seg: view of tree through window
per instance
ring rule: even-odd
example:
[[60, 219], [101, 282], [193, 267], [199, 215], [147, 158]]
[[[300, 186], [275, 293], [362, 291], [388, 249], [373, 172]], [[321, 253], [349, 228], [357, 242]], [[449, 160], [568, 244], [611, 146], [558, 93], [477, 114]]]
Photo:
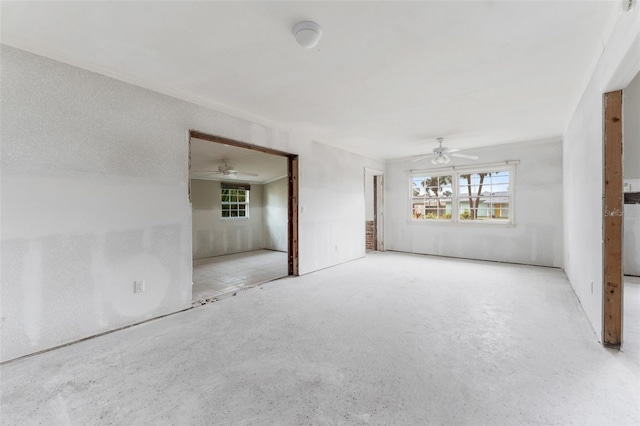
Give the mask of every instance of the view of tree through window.
[[459, 204], [460, 220], [509, 219], [509, 191], [510, 175], [509, 171], [498, 171], [496, 172], [489, 172], [460, 175], [459, 187], [460, 191]]
[[419, 177], [413, 179], [413, 210], [412, 214], [414, 219], [451, 219], [451, 204], [453, 192], [452, 184], [453, 178], [450, 174], [443, 176], [437, 176]]
[[461, 222], [481, 221], [511, 223], [512, 217], [510, 205], [511, 199], [511, 183], [512, 169], [508, 168], [504, 170], [481, 171], [470, 173], [453, 171], [449, 173], [435, 175], [413, 176], [412, 180], [411, 214], [412, 219], [434, 221], [441, 220]]
[[222, 218], [244, 218], [248, 217], [249, 190], [241, 189], [222, 189], [221, 196], [222, 205], [221, 214]]

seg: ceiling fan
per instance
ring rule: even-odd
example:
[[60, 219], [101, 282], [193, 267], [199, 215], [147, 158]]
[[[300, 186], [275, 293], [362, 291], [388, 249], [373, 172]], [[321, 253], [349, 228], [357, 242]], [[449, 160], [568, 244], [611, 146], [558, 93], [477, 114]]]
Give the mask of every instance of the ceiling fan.
[[418, 157], [411, 160], [413, 162], [431, 158], [431, 163], [435, 165], [443, 165], [447, 164], [451, 161], [451, 157], [455, 157], [476, 160], [480, 157], [476, 156], [458, 153], [459, 149], [452, 149], [442, 146], [444, 138], [440, 137], [436, 139], [438, 140], [439, 146], [433, 149], [433, 153], [429, 155], [423, 156]]
[[223, 165], [218, 166], [218, 171], [203, 170], [199, 170], [202, 174], [215, 175], [221, 175], [228, 178], [236, 178], [240, 175], [249, 176], [253, 176], [255, 177], [260, 175], [254, 173], [244, 172], [236, 170], [233, 166], [229, 164], [228, 160], [223, 160]]

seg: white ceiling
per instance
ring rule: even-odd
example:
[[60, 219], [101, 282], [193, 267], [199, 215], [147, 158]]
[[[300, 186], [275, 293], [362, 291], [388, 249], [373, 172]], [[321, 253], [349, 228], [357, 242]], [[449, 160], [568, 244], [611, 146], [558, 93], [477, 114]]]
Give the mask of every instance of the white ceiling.
[[[256, 183], [267, 183], [287, 176], [287, 157], [272, 155], [252, 150], [191, 138], [191, 178], [196, 179], [245, 182]], [[213, 173], [218, 171], [218, 167], [224, 165], [224, 160], [228, 160], [228, 165], [240, 172], [236, 177], [227, 177]], [[257, 174], [259, 176], [251, 176], [241, 172]]]
[[[152, 1], [134, 2], [2, 2], [1, 42], [266, 124], [303, 131], [315, 140], [373, 157], [388, 159], [431, 152], [437, 136], [446, 136], [447, 147], [468, 148], [560, 136], [578, 101], [620, 9], [619, 1], [447, 1], [221, 2]], [[299, 47], [291, 33], [292, 25], [305, 18], [320, 23], [325, 33], [317, 46], [309, 51]]]

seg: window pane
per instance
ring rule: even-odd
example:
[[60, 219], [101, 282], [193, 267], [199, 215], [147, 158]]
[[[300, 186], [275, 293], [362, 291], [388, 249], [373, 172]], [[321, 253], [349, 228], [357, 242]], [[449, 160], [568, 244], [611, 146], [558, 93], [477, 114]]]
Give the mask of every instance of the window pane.
[[248, 199], [249, 191], [242, 189], [222, 189], [221, 194], [221, 217], [225, 218], [242, 217], [248, 217], [248, 209], [249, 211]]
[[499, 171], [497, 172], [482, 172], [466, 175], [460, 175], [459, 185], [460, 191], [460, 195], [459, 208], [461, 221], [478, 220], [488, 220], [504, 217], [502, 205], [508, 205], [509, 197], [509, 171]]
[[412, 219], [435, 220], [446, 220], [451, 219], [451, 206], [453, 191], [452, 184], [453, 180], [451, 175], [446, 175], [442, 176], [425, 176], [412, 178]]
[[[488, 172], [480, 171], [475, 173], [463, 174], [412, 177], [411, 214], [412, 219], [425, 220], [451, 220], [463, 222], [478, 221], [485, 221], [496, 222], [501, 220], [510, 221], [509, 203], [511, 196], [510, 170]], [[452, 218], [453, 208], [452, 208], [454, 202], [457, 208], [457, 217]], [[453, 186], [454, 176], [459, 181]], [[456, 188], [457, 194], [453, 193]]]

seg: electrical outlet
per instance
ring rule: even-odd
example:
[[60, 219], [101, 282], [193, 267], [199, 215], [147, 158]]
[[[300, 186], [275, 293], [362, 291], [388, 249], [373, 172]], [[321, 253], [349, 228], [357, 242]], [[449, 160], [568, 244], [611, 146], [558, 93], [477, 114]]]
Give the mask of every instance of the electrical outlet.
[[134, 282], [134, 293], [141, 293], [145, 291], [145, 281], [143, 280], [137, 280], [135, 281]]

